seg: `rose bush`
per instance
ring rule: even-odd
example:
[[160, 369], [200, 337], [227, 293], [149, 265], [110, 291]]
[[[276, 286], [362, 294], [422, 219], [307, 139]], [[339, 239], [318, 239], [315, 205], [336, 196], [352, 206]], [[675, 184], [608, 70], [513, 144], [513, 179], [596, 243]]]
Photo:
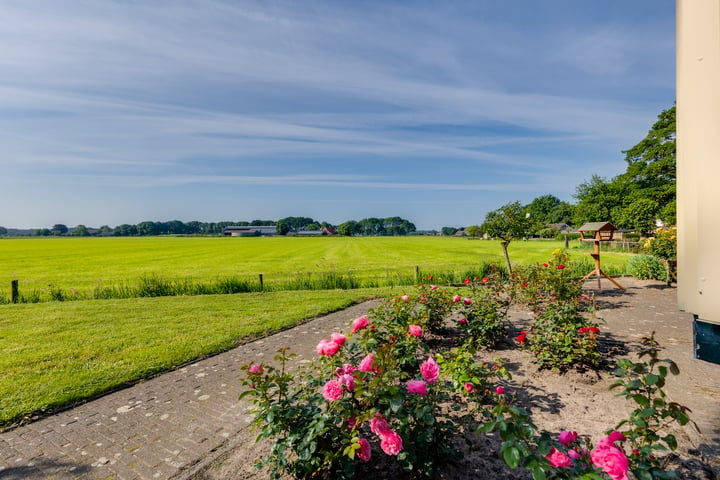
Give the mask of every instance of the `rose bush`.
[[[457, 457], [459, 453], [450, 439], [463, 434], [468, 424], [461, 411], [441, 407], [459, 401], [471, 402], [480, 397], [468, 394], [467, 383], [480, 388], [488, 383], [487, 376], [506, 374], [501, 368], [489, 368], [469, 355], [455, 355], [453, 350], [438, 352], [439, 363], [425, 342], [422, 324], [428, 326], [427, 318], [435, 318], [427, 310], [427, 293], [441, 290], [420, 288], [418, 295], [405, 293], [382, 303], [368, 315], [354, 320], [347, 336], [337, 332], [317, 344], [317, 359], [291, 375], [287, 370], [287, 363], [292, 357], [284, 348], [275, 359], [280, 366], [262, 364], [246, 366], [247, 374], [244, 384], [249, 389], [242, 394], [255, 404], [255, 426], [260, 429], [259, 438], [272, 438], [274, 442], [272, 454], [259, 462], [259, 466], [268, 466], [274, 479], [287, 472], [297, 478], [315, 478], [319, 477], [352, 478], [359, 463], [382, 459], [382, 455], [393, 457], [400, 467], [414, 476], [430, 476], [437, 464]], [[440, 292], [435, 298], [448, 300], [430, 302], [446, 315], [446, 303], [452, 304], [450, 294]], [[448, 365], [449, 375], [443, 373], [443, 365]], [[461, 387], [467, 395], [457, 396]]]
[[527, 304], [533, 309], [534, 319], [529, 328], [518, 335], [517, 342], [522, 348], [526, 348], [534, 354], [539, 367], [558, 370], [578, 367], [593, 368], [599, 355], [598, 348], [599, 325], [593, 318], [595, 308], [593, 299], [583, 294], [581, 279], [570, 276], [564, 267], [568, 259], [568, 253], [559, 249], [554, 251], [550, 262], [517, 270], [514, 282], [516, 297]]
[[[317, 358], [290, 372], [288, 366], [294, 355], [281, 348], [273, 364], [246, 364], [245, 393], [254, 404], [255, 427], [260, 429], [259, 437], [274, 440], [271, 454], [258, 461], [258, 467], [267, 466], [275, 479], [287, 473], [296, 478], [351, 478], [366, 462], [383, 462], [406, 471], [411, 478], [431, 476], [438, 465], [460, 455], [452, 440], [474, 430], [497, 434], [502, 440], [500, 455], [510, 467], [528, 467], [535, 479], [566, 478], [626, 480], [629, 473], [639, 480], [671, 478], [671, 473], [663, 471], [658, 454], [677, 447], [671, 434], [661, 434], [671, 422], [688, 423], [687, 409], [667, 400], [662, 389], [668, 373], [678, 373], [674, 362], [657, 358], [657, 346], [649, 339], [640, 353], [641, 362], [618, 361], [619, 394], [639, 405], [632, 415], [594, 445], [589, 438], [568, 429], [555, 438], [547, 432], [539, 435], [528, 411], [516, 405], [516, 392], [494, 380], [511, 378], [500, 361], [484, 362], [476, 360], [480, 334], [471, 326], [487, 311], [503, 320], [510, 301], [516, 294], [517, 284], [502, 284], [491, 275], [468, 281], [462, 296], [435, 286], [389, 298], [370, 313], [353, 321], [348, 334], [336, 332], [316, 345]], [[592, 366], [597, 356], [598, 326], [578, 312], [584, 301], [564, 272], [561, 252], [549, 263], [538, 267], [536, 271], [545, 273], [525, 277], [519, 287], [534, 289], [539, 300], [535, 302], [536, 316], [531, 328], [518, 334], [517, 341], [535, 354], [540, 368]], [[436, 326], [433, 334], [425, 335], [437, 313], [442, 312], [445, 324], [454, 312], [469, 326], [458, 331]], [[428, 305], [436, 305], [438, 312], [428, 313]], [[428, 293], [441, 300], [428, 302]]]

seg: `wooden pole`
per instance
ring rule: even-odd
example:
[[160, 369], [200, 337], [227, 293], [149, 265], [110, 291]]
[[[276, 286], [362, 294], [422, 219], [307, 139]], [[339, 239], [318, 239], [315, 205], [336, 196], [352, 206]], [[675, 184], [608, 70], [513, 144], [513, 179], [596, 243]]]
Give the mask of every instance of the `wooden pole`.
[[598, 290], [602, 290], [601, 285], [601, 275], [604, 276], [619, 288], [625, 292], [625, 288], [622, 286], [614, 279], [608, 275], [601, 269], [600, 264], [600, 243], [599, 232], [597, 232], [594, 242], [594, 252], [590, 254], [593, 258], [595, 263], [595, 269], [580, 280], [583, 281], [587, 279], [594, 274], [598, 275], [597, 276], [598, 286]]
[[12, 303], [18, 303], [19, 301], [19, 281], [17, 280], [12, 280], [11, 283], [11, 299]]
[[415, 283], [417, 284], [419, 283], [419, 279], [420, 271], [419, 266], [416, 265], [415, 268], [415, 274], [414, 272], [415, 278]]
[[259, 282], [261, 291], [264, 290], [264, 284], [263, 275], [261, 272], [259, 275]]

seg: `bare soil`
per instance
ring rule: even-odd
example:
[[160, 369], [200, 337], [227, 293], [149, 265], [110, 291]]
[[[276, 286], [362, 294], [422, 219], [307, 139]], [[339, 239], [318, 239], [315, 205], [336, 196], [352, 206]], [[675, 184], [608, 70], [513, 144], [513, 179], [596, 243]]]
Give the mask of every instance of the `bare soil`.
[[[658, 327], [657, 323], [648, 325], [639, 316], [649, 308], [652, 314], [677, 307], [660, 304], [671, 297], [672, 292], [659, 292], [664, 298], [645, 288], [664, 288], [661, 284], [622, 278], [623, 283], [629, 284], [626, 292], [615, 290], [597, 293], [608, 320], [600, 339], [602, 358], [598, 371], [560, 373], [538, 369], [529, 353], [518, 349], [514, 339], [531, 318], [531, 313], [519, 310], [510, 311], [508, 333], [494, 348], [481, 354], [484, 360], [501, 359], [512, 375], [512, 380], [502, 382], [508, 393], [517, 395], [517, 403], [531, 410], [533, 421], [540, 429], [556, 433], [562, 430], [573, 430], [597, 440], [628, 415], [634, 406], [608, 389], [615, 379], [612, 373], [616, 359], [632, 354], [637, 348], [637, 339]], [[249, 412], [246, 419], [247, 428], [186, 475], [187, 479], [201, 480], [266, 479], [269, 472], [256, 470], [255, 459], [269, 455], [270, 442], [257, 442], [249, 427], [252, 417]], [[461, 460], [449, 462], [436, 472], [435, 478], [451, 480], [530, 479], [529, 473], [522, 469], [510, 470], [498, 456], [500, 440], [492, 436], [474, 435], [470, 446], [460, 439], [456, 441], [465, 454]], [[312, 357], [319, 338], [327, 338], [332, 331], [347, 331], [351, 321], [378, 304], [374, 301], [356, 305], [347, 310], [322, 317], [300, 327], [304, 333], [293, 335], [291, 331], [263, 339], [270, 354], [282, 346], [290, 346], [294, 352], [300, 353], [299, 362]], [[716, 479], [717, 458], [708, 458], [717, 448], [717, 443], [698, 450], [698, 440], [684, 428], [674, 430], [679, 442], [679, 450], [667, 457], [668, 467], [675, 470], [681, 479]], [[358, 478], [399, 479], [401, 475], [390, 462]], [[637, 324], [629, 324], [628, 316], [618, 315], [614, 309], [640, 308], [630, 316], [637, 319]], [[711, 392], [706, 400], [709, 409], [717, 409], [717, 400]], [[654, 303], [642, 306], [642, 302]]]

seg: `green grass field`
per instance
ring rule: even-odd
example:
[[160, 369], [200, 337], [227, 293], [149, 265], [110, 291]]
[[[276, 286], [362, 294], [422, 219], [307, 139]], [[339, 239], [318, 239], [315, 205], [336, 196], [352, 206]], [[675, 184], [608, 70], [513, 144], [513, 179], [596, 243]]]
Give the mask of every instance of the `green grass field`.
[[[89, 292], [99, 284], [136, 284], [142, 276], [153, 275], [202, 281], [224, 276], [264, 274], [269, 282], [300, 275], [352, 271], [359, 279], [401, 277], [411, 285], [416, 265], [424, 273], [447, 279], [461, 279], [479, 264], [504, 263], [498, 242], [434, 237], [356, 238], [80, 238], [0, 239], [0, 296], [6, 299], [0, 307], [0, 427], [12, 425], [32, 417], [106, 392], [207, 355], [227, 350], [243, 339], [255, 337], [346, 306], [367, 297], [382, 295], [387, 289], [353, 289], [280, 291], [226, 295], [202, 295], [12, 304], [8, 303], [11, 279], [19, 279], [21, 291], [38, 291], [47, 298], [50, 289]], [[547, 261], [560, 242], [530, 241], [513, 243], [510, 247], [511, 260], [519, 264]], [[624, 270], [629, 254], [603, 253], [603, 267]], [[579, 250], [576, 243], [570, 251], [576, 261], [586, 260], [588, 271], [592, 268], [585, 250]]]
[[[416, 266], [425, 274], [433, 274], [451, 283], [482, 264], [497, 263], [504, 266], [501, 247], [497, 241], [471, 241], [460, 238], [438, 237], [324, 237], [318, 238], [276, 237], [249, 238], [213, 237], [70, 238], [32, 238], [0, 240], [0, 301], [10, 299], [10, 281], [18, 279], [21, 293], [29, 301], [43, 301], [60, 298], [59, 291], [65, 299], [104, 298], [94, 293], [100, 288], [128, 289], [135, 286], [144, 278], [161, 278], [170, 281], [197, 283], [212, 282], [231, 277], [258, 284], [260, 273], [268, 289], [296, 278], [332, 273], [338, 275], [352, 276], [355, 286], [370, 287], [413, 283]], [[509, 246], [512, 263], [522, 264], [546, 261], [554, 249], [563, 246], [561, 241], [516, 241]], [[608, 253], [602, 256], [604, 270], [613, 273], [624, 273], [628, 254]], [[592, 269], [589, 256], [574, 241], [570, 249], [574, 261], [586, 262], [588, 272]]]

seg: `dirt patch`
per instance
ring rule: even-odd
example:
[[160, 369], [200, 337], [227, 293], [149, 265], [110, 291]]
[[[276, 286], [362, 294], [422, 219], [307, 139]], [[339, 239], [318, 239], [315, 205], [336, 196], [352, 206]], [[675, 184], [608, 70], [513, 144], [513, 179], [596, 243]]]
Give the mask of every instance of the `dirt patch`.
[[[668, 313], [675, 307], [659, 304], [673, 298], [671, 292], [646, 290], [660, 286], [624, 278], [622, 283], [629, 284], [627, 292], [615, 291], [597, 292], [605, 310], [606, 325], [600, 338], [603, 357], [599, 371], [558, 373], [538, 370], [530, 354], [515, 347], [514, 337], [530, 320], [531, 312], [511, 311], [509, 321], [511, 325], [505, 338], [499, 342], [495, 349], [481, 354], [483, 360], [501, 359], [512, 374], [512, 380], [502, 382], [508, 393], [517, 395], [517, 402], [532, 411], [532, 420], [540, 429], [555, 433], [567, 429], [591, 436], [595, 441], [627, 415], [635, 406], [618, 397], [608, 388], [615, 379], [612, 373], [615, 361], [622, 356], [631, 355], [637, 348], [636, 340], [659, 326], [657, 321], [647, 323], [641, 312]], [[249, 426], [253, 416], [248, 412], [245, 427], [219, 450], [192, 469], [185, 472], [180, 478], [199, 480], [266, 479], [269, 472], [255, 469], [255, 460], [269, 454], [270, 442], [256, 443]], [[493, 436], [473, 435], [470, 447], [461, 439], [456, 439], [464, 454], [462, 459], [448, 463], [437, 471], [435, 478], [448, 480], [531, 479], [530, 473], [521, 469], [510, 470], [498, 456], [500, 441]], [[366, 302], [346, 310], [312, 321], [312, 335], [296, 336], [292, 346], [281, 336], [266, 338], [267, 351], [272, 352], [283, 346], [290, 346], [300, 360], [314, 357], [314, 348], [320, 338], [325, 338], [333, 331], [347, 331], [351, 321], [376, 306], [377, 302]], [[673, 432], [678, 437], [679, 449], [667, 460], [683, 479], [717, 479], [711, 467], [718, 459], [708, 458], [708, 452], [717, 451], [717, 444], [703, 445], [704, 450], [698, 448], [698, 439], [689, 434], [687, 429], [679, 429]], [[391, 465], [384, 465], [381, 469], [363, 476], [381, 479], [400, 478]], [[705, 400], [710, 409], [717, 409], [712, 391]], [[640, 308], [629, 317], [617, 313], [634, 308]], [[671, 339], [678, 335], [671, 329], [666, 336]], [[684, 380], [670, 377], [669, 382]]]

